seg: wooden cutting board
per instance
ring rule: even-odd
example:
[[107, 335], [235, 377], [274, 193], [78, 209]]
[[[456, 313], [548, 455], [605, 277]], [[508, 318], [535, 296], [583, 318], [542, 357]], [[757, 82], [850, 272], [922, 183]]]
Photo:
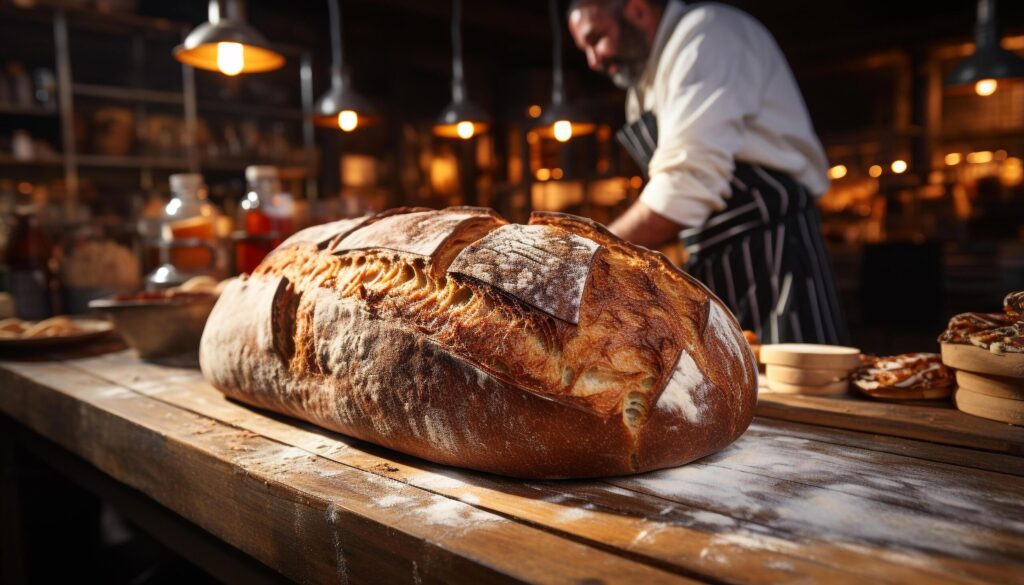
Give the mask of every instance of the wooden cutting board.
[[851, 395], [828, 397], [763, 393], [759, 395], [756, 414], [763, 417], [859, 431], [1003, 453], [1024, 457], [1024, 428], [971, 415], [957, 410], [949, 400], [930, 401], [911, 404], [880, 402]]

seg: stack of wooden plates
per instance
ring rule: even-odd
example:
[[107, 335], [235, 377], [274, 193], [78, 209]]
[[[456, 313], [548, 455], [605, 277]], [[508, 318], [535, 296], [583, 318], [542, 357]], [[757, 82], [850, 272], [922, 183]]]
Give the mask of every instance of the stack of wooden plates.
[[958, 409], [968, 414], [1018, 425], [1024, 425], [1024, 354], [997, 354], [983, 348], [962, 344], [942, 344], [942, 359], [946, 365], [957, 370], [956, 375], [958, 386], [954, 399]]
[[760, 354], [761, 361], [765, 364], [769, 391], [780, 393], [814, 395], [831, 395], [842, 394], [847, 391], [851, 372], [860, 366], [860, 349], [840, 346], [808, 344], [774, 344], [762, 346]]

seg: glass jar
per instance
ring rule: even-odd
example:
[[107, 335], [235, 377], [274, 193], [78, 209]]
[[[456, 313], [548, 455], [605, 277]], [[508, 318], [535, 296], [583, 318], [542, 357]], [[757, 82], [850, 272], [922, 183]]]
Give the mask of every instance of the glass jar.
[[260, 165], [246, 167], [247, 193], [239, 205], [237, 226], [241, 229], [236, 238], [236, 271], [241, 272], [252, 272], [264, 257], [294, 231], [294, 202], [290, 194], [283, 193], [277, 167]]
[[200, 174], [171, 174], [170, 179], [172, 198], [165, 207], [161, 222], [161, 244], [167, 251], [167, 259], [179, 271], [188, 273], [209, 271], [216, 268], [216, 225], [218, 214], [216, 207], [206, 200], [206, 187]]

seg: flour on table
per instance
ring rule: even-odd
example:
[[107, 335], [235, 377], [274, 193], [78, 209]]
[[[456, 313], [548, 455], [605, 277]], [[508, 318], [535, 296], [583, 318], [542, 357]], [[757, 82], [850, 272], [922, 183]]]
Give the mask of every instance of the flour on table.
[[411, 479], [410, 483], [418, 487], [433, 490], [447, 490], [458, 489], [466, 487], [466, 483], [457, 477], [457, 473], [452, 471], [433, 471], [429, 473], [416, 476]]
[[557, 520], [560, 522], [574, 522], [592, 516], [591, 512], [594, 508], [594, 504], [587, 504], [581, 507], [568, 507], [557, 514]]
[[402, 508], [404, 512], [412, 514], [420, 521], [427, 524], [460, 527], [468, 527], [485, 522], [498, 521], [498, 517], [468, 505], [462, 501], [451, 499], [441, 496], [430, 496], [426, 505], [416, 505], [423, 499], [395, 494], [380, 497], [375, 503], [376, 507], [383, 508]]

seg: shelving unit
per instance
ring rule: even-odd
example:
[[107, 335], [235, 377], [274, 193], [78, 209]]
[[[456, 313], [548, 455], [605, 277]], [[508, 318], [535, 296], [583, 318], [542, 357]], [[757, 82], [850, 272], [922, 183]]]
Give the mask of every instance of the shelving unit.
[[46, 117], [59, 115], [59, 111], [56, 107], [34, 106], [26, 106], [11, 104], [0, 103], [0, 115], [31, 116], [35, 116]]
[[[59, 155], [35, 160], [18, 160], [0, 153], [0, 168], [32, 170], [33, 177], [48, 169], [62, 169], [69, 211], [79, 199], [83, 176], [100, 172], [107, 176], [123, 176], [116, 173], [138, 173], [137, 190], [150, 190], [155, 184], [154, 176], [174, 172], [196, 172], [241, 175], [249, 164], [273, 164], [288, 168], [293, 176], [305, 176], [305, 196], [315, 199], [317, 162], [312, 124], [308, 119], [312, 108], [312, 59], [306, 47], [279, 46], [296, 72], [294, 81], [299, 89], [287, 105], [234, 102], [198, 95], [195, 71], [177, 63], [163, 45], [172, 46], [184, 38], [192, 25], [128, 14], [102, 14], [70, 7], [50, 6], [23, 9], [0, 4], [0, 17], [9, 24], [21, 22], [52, 27], [52, 43], [53, 63], [34, 63], [54, 68], [56, 76], [56, 105], [52, 107], [0, 104], [0, 117], [53, 118], [59, 122]], [[264, 131], [268, 120], [287, 126], [281, 135], [295, 156], [281, 157], [254, 154], [211, 156], [198, 147], [201, 121], [213, 128], [245, 124], [247, 119]], [[122, 107], [131, 111], [134, 130], [131, 151], [124, 155], [98, 153], [82, 140], [96, 141], [94, 135], [83, 129], [91, 109]], [[182, 139], [179, 145], [177, 131], [170, 149], [164, 154], [146, 152], [157, 148], [146, 144], [145, 127], [157, 114], [179, 120]], [[88, 60], [99, 61], [111, 53], [125, 60], [116, 75], [105, 75], [75, 76]], [[167, 77], [162, 72], [180, 70], [180, 76]], [[89, 39], [110, 41], [97, 48]], [[126, 83], [118, 83], [120, 75], [130, 75]], [[212, 81], [204, 78], [208, 90]]]

